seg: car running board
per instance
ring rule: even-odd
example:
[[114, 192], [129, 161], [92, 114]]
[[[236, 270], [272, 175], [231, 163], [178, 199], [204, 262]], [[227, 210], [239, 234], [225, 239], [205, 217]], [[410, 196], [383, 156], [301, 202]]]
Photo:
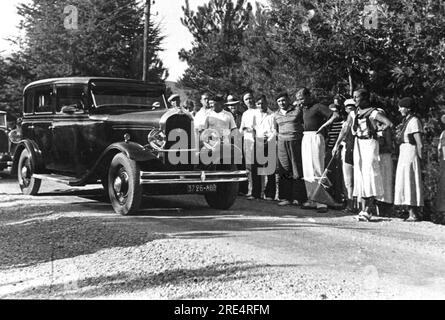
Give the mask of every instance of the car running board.
[[67, 176], [54, 174], [33, 174], [33, 178], [38, 179], [45, 180], [49, 180], [64, 184], [71, 186], [84, 186], [85, 184], [83, 183], [79, 184], [79, 179]]

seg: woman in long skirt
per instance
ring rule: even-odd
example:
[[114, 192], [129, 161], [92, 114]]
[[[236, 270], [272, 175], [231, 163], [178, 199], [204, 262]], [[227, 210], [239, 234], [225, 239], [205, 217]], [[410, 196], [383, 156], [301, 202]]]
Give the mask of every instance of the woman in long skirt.
[[410, 98], [402, 98], [399, 103], [399, 111], [404, 117], [403, 123], [400, 135], [401, 142], [397, 167], [396, 174], [394, 204], [408, 206], [409, 210], [409, 217], [405, 221], [418, 221], [417, 211], [424, 205], [421, 171], [422, 147], [421, 135], [423, 131], [421, 123], [419, 119], [413, 115], [412, 111], [414, 106], [414, 101]]

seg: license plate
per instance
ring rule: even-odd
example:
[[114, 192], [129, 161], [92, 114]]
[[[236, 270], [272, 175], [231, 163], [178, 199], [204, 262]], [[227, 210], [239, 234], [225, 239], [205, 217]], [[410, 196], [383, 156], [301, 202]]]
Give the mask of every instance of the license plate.
[[217, 191], [217, 187], [216, 184], [204, 184], [206, 185], [200, 184], [188, 184], [186, 189], [187, 191], [187, 193], [202, 193], [215, 192]]

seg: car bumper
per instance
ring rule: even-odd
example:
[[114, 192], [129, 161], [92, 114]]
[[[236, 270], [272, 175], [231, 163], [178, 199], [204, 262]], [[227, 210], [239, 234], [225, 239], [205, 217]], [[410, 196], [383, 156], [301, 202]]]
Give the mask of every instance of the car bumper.
[[243, 170], [237, 171], [175, 171], [153, 172], [142, 171], [140, 175], [140, 184], [178, 184], [201, 183], [214, 183], [237, 182], [247, 181], [247, 171]]

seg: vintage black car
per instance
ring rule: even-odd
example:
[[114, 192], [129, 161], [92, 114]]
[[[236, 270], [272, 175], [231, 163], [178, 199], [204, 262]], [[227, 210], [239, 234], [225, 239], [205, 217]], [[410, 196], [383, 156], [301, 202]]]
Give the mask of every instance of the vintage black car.
[[14, 146], [10, 141], [8, 137], [9, 133], [7, 118], [7, 113], [4, 111], [0, 111], [0, 171], [1, 171], [12, 165], [12, 154]]
[[[36, 195], [43, 180], [49, 179], [75, 186], [101, 183], [115, 211], [124, 215], [134, 213], [140, 207], [142, 194], [180, 194], [193, 193], [204, 194], [207, 203], [214, 208], [229, 209], [237, 198], [238, 182], [247, 180], [246, 172], [230, 162], [205, 164], [187, 161], [172, 164], [169, 155], [177, 154], [195, 155], [200, 152], [193, 127], [193, 118], [189, 112], [181, 108], [168, 108], [165, 96], [165, 84], [126, 79], [90, 77], [76, 77], [40, 80], [29, 84], [24, 90], [23, 116], [20, 127], [9, 136], [17, 146], [14, 157], [12, 172], [17, 174], [19, 184], [23, 194]], [[168, 141], [169, 134], [179, 130], [188, 136], [187, 148], [174, 149], [177, 141]]]

